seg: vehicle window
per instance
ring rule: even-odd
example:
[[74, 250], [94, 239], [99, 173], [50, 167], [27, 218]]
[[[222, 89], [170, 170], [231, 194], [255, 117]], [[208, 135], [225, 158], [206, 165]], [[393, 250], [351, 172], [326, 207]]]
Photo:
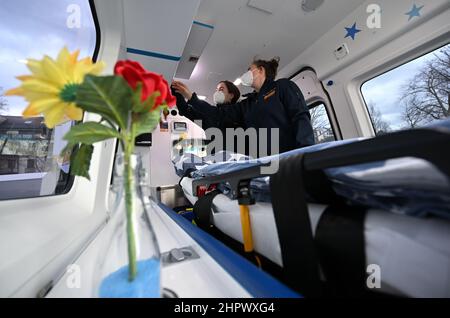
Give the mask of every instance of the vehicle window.
[[368, 81], [362, 85], [361, 91], [367, 105], [374, 129], [377, 135], [402, 129], [415, 128], [449, 117], [450, 87], [450, 45], [445, 46]]
[[324, 104], [320, 103], [309, 107], [309, 109], [311, 116], [311, 123], [313, 127], [314, 134], [316, 143], [322, 143], [336, 140], [326, 108]]
[[19, 86], [20, 82], [14, 77], [30, 73], [26, 66], [26, 58], [42, 59], [44, 54], [55, 58], [58, 52], [66, 45], [70, 51], [80, 49], [80, 56], [93, 56], [96, 46], [97, 34], [90, 0], [42, 0], [38, 1], [16, 0], [14, 1], [1, 1], [0, 6], [0, 164], [0, 200], [32, 197], [65, 193], [70, 189], [71, 179], [68, 174], [70, 167], [68, 158], [61, 158], [59, 155], [65, 144], [62, 138], [73, 123], [66, 123], [51, 130], [46, 128], [41, 117], [23, 119], [22, 112], [28, 104], [21, 97], [4, 97], [5, 90]]

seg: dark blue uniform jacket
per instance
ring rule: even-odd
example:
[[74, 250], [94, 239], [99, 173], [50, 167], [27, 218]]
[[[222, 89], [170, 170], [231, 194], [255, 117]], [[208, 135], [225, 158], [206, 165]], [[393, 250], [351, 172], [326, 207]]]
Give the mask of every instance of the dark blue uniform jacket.
[[[282, 79], [275, 81], [267, 79], [260, 91], [249, 94], [248, 98], [236, 104], [219, 107], [215, 107], [204, 101], [199, 100], [195, 93], [187, 103], [177, 103], [181, 115], [184, 115], [189, 118], [201, 119], [203, 122], [203, 128], [216, 127], [222, 129], [240, 127], [244, 129], [253, 128], [268, 128], [268, 135], [271, 136], [270, 132], [270, 128], [279, 128], [279, 151], [280, 153], [314, 144], [314, 136], [311, 124], [311, 118], [303, 94], [295, 83], [287, 79]], [[275, 154], [270, 148], [270, 138], [268, 140], [268, 152], [263, 155]]]

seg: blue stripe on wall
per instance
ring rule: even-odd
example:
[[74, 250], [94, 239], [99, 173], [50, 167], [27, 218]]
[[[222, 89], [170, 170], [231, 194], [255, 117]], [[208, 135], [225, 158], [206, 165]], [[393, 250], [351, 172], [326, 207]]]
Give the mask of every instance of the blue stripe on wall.
[[179, 57], [163, 54], [155, 52], [148, 51], [137, 49], [131, 48], [127, 48], [127, 53], [129, 53], [146, 56], [162, 59], [173, 61], [180, 61], [181, 59], [181, 57]]
[[159, 202], [159, 207], [205, 250], [212, 258], [254, 297], [261, 298], [303, 298], [301, 296], [271, 276], [254, 265], [202, 230], [195, 226], [185, 218], [177, 214], [173, 210]]
[[200, 21], [193, 21], [193, 25], [194, 24], [208, 28], [213, 29], [214, 29], [214, 26], [199, 22]]

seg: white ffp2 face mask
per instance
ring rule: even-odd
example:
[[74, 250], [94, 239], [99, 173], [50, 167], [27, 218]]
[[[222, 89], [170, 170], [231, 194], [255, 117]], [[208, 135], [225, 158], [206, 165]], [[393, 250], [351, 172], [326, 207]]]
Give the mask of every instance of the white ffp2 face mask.
[[253, 77], [253, 73], [250, 69], [248, 72], [244, 73], [241, 77], [241, 81], [242, 85], [249, 87], [253, 85], [254, 75]]
[[216, 91], [213, 96], [214, 103], [217, 105], [224, 104], [225, 102], [225, 94], [221, 91]]

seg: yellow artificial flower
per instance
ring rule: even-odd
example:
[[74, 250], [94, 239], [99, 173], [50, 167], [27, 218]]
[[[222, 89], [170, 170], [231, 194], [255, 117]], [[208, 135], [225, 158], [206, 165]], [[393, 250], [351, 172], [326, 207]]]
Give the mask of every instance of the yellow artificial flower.
[[65, 46], [60, 52], [56, 60], [46, 56], [40, 61], [32, 59], [27, 60], [27, 66], [33, 75], [20, 76], [16, 78], [22, 81], [21, 86], [8, 91], [4, 94], [10, 96], [14, 95], [22, 96], [30, 103], [23, 113], [23, 117], [33, 117], [43, 114], [45, 119], [46, 126], [50, 128], [70, 120], [81, 120], [83, 116], [83, 111], [74, 104], [76, 89], [83, 81], [86, 74], [99, 75], [104, 67], [104, 62], [93, 63], [90, 57], [78, 60], [79, 51], [72, 52], [71, 54]]

